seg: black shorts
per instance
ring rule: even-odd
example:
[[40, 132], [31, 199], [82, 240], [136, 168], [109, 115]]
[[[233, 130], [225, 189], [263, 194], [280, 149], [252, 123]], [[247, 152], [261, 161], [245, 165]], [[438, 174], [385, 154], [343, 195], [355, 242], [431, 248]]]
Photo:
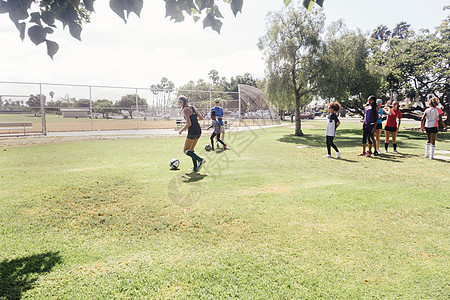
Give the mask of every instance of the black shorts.
[[188, 139], [192, 139], [194, 140], [200, 138], [201, 134], [202, 133], [188, 133], [187, 138]]
[[398, 131], [397, 130], [397, 127], [395, 127], [385, 126], [385, 131], [394, 132]]
[[376, 129], [379, 130], [377, 129], [382, 129], [382, 123], [377, 123]]
[[438, 133], [438, 127], [426, 127], [425, 130], [426, 128], [426, 133]]

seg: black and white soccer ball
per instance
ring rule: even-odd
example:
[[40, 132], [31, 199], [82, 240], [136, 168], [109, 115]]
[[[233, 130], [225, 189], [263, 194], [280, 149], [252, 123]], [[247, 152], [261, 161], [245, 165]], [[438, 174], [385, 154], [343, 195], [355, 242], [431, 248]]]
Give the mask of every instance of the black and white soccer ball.
[[176, 158], [174, 158], [170, 160], [170, 168], [173, 170], [179, 169], [178, 168], [180, 164], [180, 161]]
[[212, 149], [211, 145], [207, 144], [205, 147], [206, 152], [207, 151], [211, 151]]

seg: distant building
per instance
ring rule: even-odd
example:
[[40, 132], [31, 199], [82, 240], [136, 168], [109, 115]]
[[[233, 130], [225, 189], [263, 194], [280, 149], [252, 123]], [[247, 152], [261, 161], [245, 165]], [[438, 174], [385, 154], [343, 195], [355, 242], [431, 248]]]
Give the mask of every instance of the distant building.
[[90, 109], [88, 108], [62, 108], [60, 110], [63, 116], [63, 118], [88, 118], [89, 116]]

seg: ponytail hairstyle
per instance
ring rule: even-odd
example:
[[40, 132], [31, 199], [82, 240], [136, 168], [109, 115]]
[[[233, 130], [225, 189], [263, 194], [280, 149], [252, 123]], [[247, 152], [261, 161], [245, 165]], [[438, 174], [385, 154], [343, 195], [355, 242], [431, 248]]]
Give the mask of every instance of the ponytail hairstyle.
[[436, 108], [439, 104], [440, 100], [439, 102], [439, 98], [435, 97], [431, 98], [429, 101], [429, 105], [433, 107], [434, 108]]
[[186, 106], [187, 106], [188, 100], [186, 96], [183, 95], [179, 97], [178, 101], [183, 103], [182, 109], [183, 111]]
[[329, 104], [329, 108], [331, 108], [335, 113], [336, 111], [336, 113], [340, 111], [341, 107], [341, 105], [337, 102], [332, 102]]

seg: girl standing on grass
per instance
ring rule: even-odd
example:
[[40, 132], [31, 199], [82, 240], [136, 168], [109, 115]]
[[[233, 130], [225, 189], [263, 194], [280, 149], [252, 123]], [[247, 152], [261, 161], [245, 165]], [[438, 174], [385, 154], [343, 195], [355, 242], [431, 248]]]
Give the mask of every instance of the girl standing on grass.
[[381, 154], [380, 149], [379, 151], [380, 145], [380, 140], [382, 128], [382, 123], [383, 119], [382, 118], [384, 110], [382, 106], [382, 101], [381, 99], [377, 99], [376, 103], [377, 105], [378, 115], [378, 119], [376, 127], [376, 140], [374, 154], [376, 156]]
[[[394, 100], [393, 104], [393, 108], [391, 110], [389, 107], [390, 101], [388, 101], [386, 105], [385, 109], [388, 115], [387, 120], [385, 127], [385, 153], [388, 153], [389, 139], [390, 133], [392, 133], [392, 139], [394, 151], [394, 153], [398, 153], [397, 150], [397, 143], [396, 138], [400, 127], [402, 115], [399, 109], [399, 102]], [[398, 122], [397, 124], [397, 120], [398, 118]]]
[[180, 96], [178, 100], [179, 106], [182, 108], [182, 112], [186, 121], [186, 124], [179, 132], [180, 135], [187, 128], [188, 132], [185, 142], [183, 152], [192, 158], [194, 168], [193, 169], [194, 172], [198, 172], [206, 161], [206, 160], [199, 157], [194, 151], [196, 145], [201, 135], [201, 129], [198, 120], [203, 120], [203, 117], [197, 110], [194, 106], [188, 106], [188, 99], [184, 96]]
[[438, 103], [439, 105], [439, 99], [435, 97], [429, 100], [429, 108], [426, 109], [423, 115], [421, 122], [421, 128], [422, 132], [426, 129], [427, 136], [427, 140], [425, 154], [426, 158], [434, 159], [435, 147], [436, 135], [437, 137], [439, 123], [443, 124], [442, 115], [442, 111], [437, 108]]
[[341, 154], [336, 146], [333, 141], [336, 131], [340, 124], [340, 122], [336, 114], [340, 111], [341, 107], [339, 103], [337, 102], [331, 102], [328, 107], [329, 113], [326, 131], [326, 141], [328, 154], [323, 157], [331, 158], [331, 146], [336, 152], [336, 157], [339, 158], [341, 157]]
[[[372, 143], [373, 145], [374, 137], [375, 127], [378, 120], [378, 114], [376, 106], [376, 97], [372, 95], [368, 99], [368, 104], [365, 109], [365, 113], [363, 126], [361, 130], [363, 131], [362, 148], [362, 153], [357, 156], [364, 156], [371, 157]], [[367, 153], [366, 151], [366, 144], [368, 140], [369, 146]]]
[[225, 150], [227, 146], [226, 145], [220, 138], [221, 129], [219, 120], [216, 119], [216, 115], [215, 111], [212, 111], [211, 114], [212, 124], [207, 130], [214, 127], [214, 131], [211, 136], [210, 138], [211, 142], [212, 151], [214, 151], [214, 137], [216, 137], [218, 142], [219, 142], [223, 145], [223, 149]]

